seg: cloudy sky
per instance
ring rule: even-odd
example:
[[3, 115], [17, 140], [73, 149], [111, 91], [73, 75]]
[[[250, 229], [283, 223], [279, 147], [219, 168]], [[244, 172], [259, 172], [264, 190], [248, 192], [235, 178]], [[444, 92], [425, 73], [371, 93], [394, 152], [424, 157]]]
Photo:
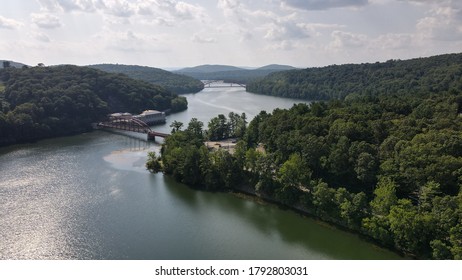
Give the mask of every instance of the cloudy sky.
[[103, 63], [137, 64], [163, 68], [191, 66], [202, 64], [227, 64], [239, 66], [261, 66], [272, 63], [285, 64], [301, 67], [323, 66], [334, 64], [370, 62], [428, 56], [462, 51], [462, 0], [243, 0], [12, 0], [1, 0], [0, 5], [0, 58], [21, 62], [31, 65], [42, 63], [47, 65], [64, 64], [74, 64], [81, 65]]

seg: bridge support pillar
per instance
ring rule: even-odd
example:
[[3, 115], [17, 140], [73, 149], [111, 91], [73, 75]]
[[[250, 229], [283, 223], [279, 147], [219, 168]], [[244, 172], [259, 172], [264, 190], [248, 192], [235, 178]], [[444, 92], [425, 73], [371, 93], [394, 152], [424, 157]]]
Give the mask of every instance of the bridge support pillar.
[[155, 134], [151, 132], [148, 132], [147, 136], [147, 140], [150, 141], [155, 141]]

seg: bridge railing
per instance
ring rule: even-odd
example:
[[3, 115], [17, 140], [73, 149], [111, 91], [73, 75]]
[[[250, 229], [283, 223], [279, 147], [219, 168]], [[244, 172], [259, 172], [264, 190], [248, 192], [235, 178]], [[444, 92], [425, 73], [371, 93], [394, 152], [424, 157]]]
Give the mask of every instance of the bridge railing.
[[[204, 83], [204, 88], [219, 88], [224, 87], [222, 88], [231, 87], [242, 87], [246, 88], [246, 85], [244, 84], [239, 83], [235, 82], [228, 82], [226, 83], [222, 80], [202, 80], [203, 85]], [[214, 84], [218, 84], [220, 83], [223, 85], [211, 85]]]
[[97, 124], [97, 127], [115, 129], [119, 130], [135, 132], [140, 133], [147, 134], [149, 140], [154, 140], [156, 136], [164, 138], [169, 136], [169, 134], [157, 132], [152, 130], [149, 125], [148, 125], [143, 121], [133, 117], [126, 117], [114, 118], [114, 117], [109, 120], [105, 122], [101, 122]]

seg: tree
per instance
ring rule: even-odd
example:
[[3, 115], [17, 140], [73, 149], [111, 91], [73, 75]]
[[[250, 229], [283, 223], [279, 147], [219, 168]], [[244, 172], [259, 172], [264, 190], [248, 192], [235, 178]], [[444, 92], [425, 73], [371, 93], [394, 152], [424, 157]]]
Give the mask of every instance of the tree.
[[189, 123], [187, 128], [186, 131], [190, 133], [193, 138], [197, 139], [202, 141], [204, 137], [203, 134], [203, 127], [204, 125], [202, 121], [200, 121], [196, 118], [192, 118]]
[[356, 164], [354, 169], [357, 175], [357, 178], [361, 181], [367, 183], [371, 183], [375, 181], [377, 172], [377, 164], [375, 159], [371, 154], [364, 152], [359, 155], [359, 156], [356, 162]]
[[146, 168], [151, 172], [156, 173], [162, 170], [162, 167], [160, 163], [160, 158], [157, 157], [156, 153], [152, 151], [153, 152], [148, 152], [148, 158], [146, 164]]
[[10, 68], [11, 66], [11, 65], [10, 61], [3, 61], [3, 68]]
[[450, 246], [449, 246], [444, 242], [440, 240], [433, 240], [429, 243], [432, 249], [432, 258], [441, 260], [452, 259], [453, 257]]
[[362, 225], [365, 231], [371, 236], [385, 245], [389, 245], [393, 244], [393, 235], [390, 229], [389, 215], [391, 207], [397, 204], [396, 188], [394, 182], [390, 179], [386, 177], [381, 177], [374, 191], [374, 199], [369, 203], [372, 211], [372, 216], [363, 218]]
[[342, 201], [339, 205], [340, 212], [340, 216], [346, 223], [349, 228], [354, 229], [360, 229], [362, 220], [366, 217], [367, 213], [367, 198], [365, 193], [361, 192], [356, 194], [352, 194]]
[[386, 177], [381, 177], [374, 192], [375, 197], [370, 203], [373, 215], [384, 216], [388, 215], [391, 207], [397, 203], [396, 189], [395, 185], [393, 181]]
[[211, 154], [213, 164], [216, 168], [221, 177], [222, 184], [220, 184], [222, 189], [232, 189], [236, 187], [239, 183], [241, 179], [242, 175], [242, 169], [240, 169], [236, 163], [235, 158], [227, 151], [220, 149]]
[[330, 219], [338, 217], [338, 210], [337, 206], [335, 202], [335, 190], [329, 188], [325, 182], [320, 181], [313, 187], [313, 204], [316, 208], [317, 214], [323, 218]]
[[451, 248], [451, 252], [455, 258], [453, 259], [462, 260], [462, 225], [460, 224], [459, 224], [450, 229], [450, 242], [452, 246]]
[[297, 188], [309, 186], [311, 181], [311, 171], [304, 160], [303, 160], [299, 154], [292, 154], [288, 160], [282, 165], [278, 172], [278, 178], [284, 187], [293, 187]]
[[386, 246], [390, 246], [394, 245], [393, 242], [393, 236], [391, 232], [388, 218], [383, 216], [371, 216], [363, 219], [362, 226], [366, 233], [373, 238]]
[[235, 130], [234, 134], [235, 136], [240, 138], [244, 136], [246, 131], [247, 123], [247, 118], [245, 112], [243, 112], [240, 117], [236, 127]]
[[350, 142], [348, 138], [344, 136], [341, 136], [337, 143], [332, 146], [331, 151], [327, 160], [328, 165], [327, 168], [329, 172], [336, 176], [340, 176], [346, 174], [351, 170], [351, 166], [349, 163], [348, 150], [349, 152]]
[[440, 185], [435, 182], [431, 181], [421, 187], [419, 195], [419, 206], [421, 210], [430, 211], [432, 208], [432, 202], [435, 197], [441, 193], [440, 190]]
[[180, 131], [183, 126], [183, 123], [175, 120], [171, 123], [170, 127], [172, 128], [171, 134], [172, 132], [172, 134], [177, 132]]
[[211, 140], [220, 140], [228, 138], [230, 134], [229, 133], [229, 126], [227, 120], [227, 118], [222, 114], [220, 114], [216, 117], [212, 118], [208, 124], [208, 138]]
[[239, 115], [233, 112], [230, 112], [228, 115], [228, 123], [229, 135], [232, 137], [234, 137], [236, 129], [237, 129], [240, 117]]
[[433, 231], [432, 226], [431, 219], [427, 219], [425, 215], [420, 214], [415, 206], [413, 206], [411, 201], [407, 199], [400, 199], [397, 204], [392, 206], [389, 213], [388, 218], [390, 225], [391, 232], [393, 233], [396, 247], [410, 253], [421, 255], [429, 254], [431, 250], [430, 247], [430, 240]]
[[177, 96], [171, 100], [171, 108], [172, 112], [179, 112], [187, 109], [188, 105], [187, 99], [183, 96]]

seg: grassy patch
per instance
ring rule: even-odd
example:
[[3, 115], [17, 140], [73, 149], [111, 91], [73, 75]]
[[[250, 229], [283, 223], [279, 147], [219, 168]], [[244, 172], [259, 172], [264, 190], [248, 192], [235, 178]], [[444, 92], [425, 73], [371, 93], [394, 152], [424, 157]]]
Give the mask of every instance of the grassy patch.
[[4, 91], [5, 87], [4, 85], [0, 83], [0, 93], [2, 93]]

